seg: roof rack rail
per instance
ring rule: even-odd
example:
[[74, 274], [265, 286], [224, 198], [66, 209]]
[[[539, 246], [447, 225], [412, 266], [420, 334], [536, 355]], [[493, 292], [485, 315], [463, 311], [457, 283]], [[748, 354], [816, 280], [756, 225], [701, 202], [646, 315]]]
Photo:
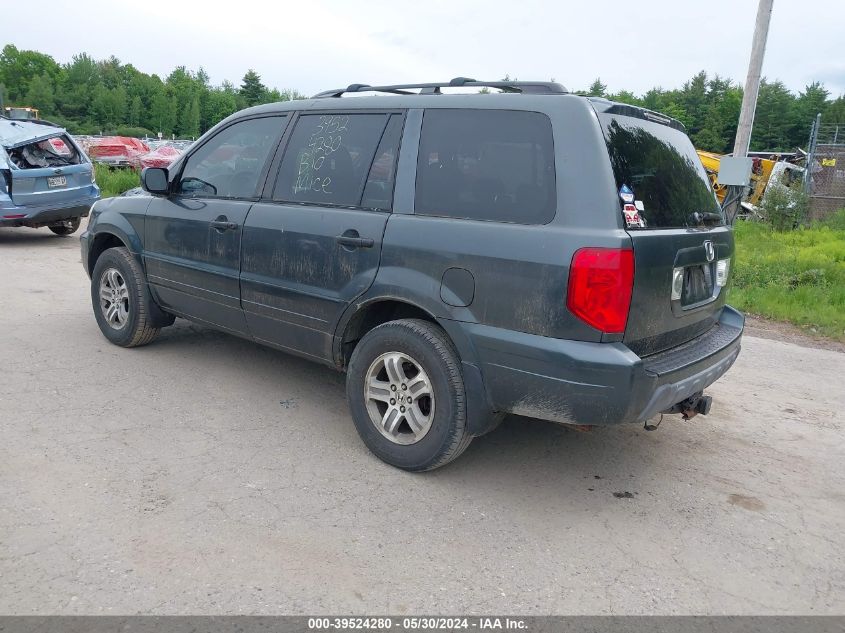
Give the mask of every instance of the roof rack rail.
[[509, 93], [536, 94], [567, 94], [567, 89], [559, 83], [551, 82], [521, 81], [481, 81], [464, 77], [458, 77], [447, 82], [443, 82], [373, 86], [366, 84], [351, 84], [345, 88], [333, 89], [318, 93], [312, 98], [338, 98], [348, 93], [367, 92], [375, 92], [410, 95], [417, 94], [441, 94], [441, 88], [462, 87], [496, 88]]

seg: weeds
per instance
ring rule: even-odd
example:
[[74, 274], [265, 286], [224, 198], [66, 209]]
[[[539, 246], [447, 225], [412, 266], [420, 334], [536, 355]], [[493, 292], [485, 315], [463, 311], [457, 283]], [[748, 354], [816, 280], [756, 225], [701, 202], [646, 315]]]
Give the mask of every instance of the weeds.
[[104, 198], [116, 196], [130, 189], [140, 186], [140, 178], [138, 172], [128, 168], [112, 168], [100, 163], [95, 163], [95, 175], [97, 184], [101, 190], [101, 196]]
[[768, 187], [761, 204], [760, 210], [764, 218], [776, 230], [780, 231], [791, 230], [803, 223], [807, 215], [809, 199], [806, 193], [798, 186], [790, 187], [777, 183], [772, 183]]
[[769, 318], [791, 322], [839, 340], [845, 340], [845, 209], [833, 215], [828, 221], [790, 231], [778, 231], [764, 223], [752, 222], [739, 222], [735, 225], [736, 257], [728, 299], [731, 304], [743, 310]]

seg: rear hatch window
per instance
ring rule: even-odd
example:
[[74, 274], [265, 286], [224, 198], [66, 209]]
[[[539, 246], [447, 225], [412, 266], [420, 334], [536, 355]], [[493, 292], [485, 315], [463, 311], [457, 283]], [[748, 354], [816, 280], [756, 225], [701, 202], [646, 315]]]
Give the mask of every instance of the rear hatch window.
[[62, 167], [79, 164], [82, 160], [81, 154], [66, 135], [62, 135], [42, 140], [10, 149], [8, 154], [11, 161], [18, 169], [33, 169], [53, 167]]
[[[701, 162], [685, 132], [665, 124], [633, 117], [610, 114], [600, 114], [608, 150], [628, 229], [676, 228], [708, 226], [724, 224], [724, 218]], [[633, 204], [640, 222], [635, 221], [631, 212], [624, 207]]]

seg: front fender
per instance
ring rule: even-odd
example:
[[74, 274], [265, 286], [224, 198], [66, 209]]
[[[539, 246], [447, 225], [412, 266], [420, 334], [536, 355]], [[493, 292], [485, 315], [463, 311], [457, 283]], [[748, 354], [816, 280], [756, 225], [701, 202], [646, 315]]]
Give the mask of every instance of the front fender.
[[[134, 257], [146, 277], [146, 271], [143, 259], [143, 241], [145, 217], [151, 198], [143, 197], [126, 197], [103, 200], [97, 203], [92, 210], [88, 227], [80, 238], [83, 245], [83, 261], [90, 276], [93, 271], [95, 260], [104, 249], [115, 245], [115, 239], [120, 241]], [[153, 325], [163, 327], [173, 323], [173, 316], [163, 311], [156, 303], [152, 296], [148, 285], [145, 285], [145, 296], [147, 313]]]
[[119, 197], [99, 201], [92, 208], [87, 231], [93, 243], [98, 234], [112, 234], [121, 240], [132, 253], [140, 258], [143, 248], [144, 223], [147, 209], [151, 201], [148, 197]]

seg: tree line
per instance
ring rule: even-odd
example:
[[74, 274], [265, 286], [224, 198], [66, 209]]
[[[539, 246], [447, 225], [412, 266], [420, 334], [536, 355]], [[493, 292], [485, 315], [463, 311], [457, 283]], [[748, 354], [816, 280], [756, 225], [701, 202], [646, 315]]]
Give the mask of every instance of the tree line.
[[[0, 52], [0, 96], [6, 104], [40, 108], [42, 118], [51, 120], [76, 134], [118, 133], [133, 136], [154, 135], [160, 131], [165, 137], [194, 138], [227, 116], [243, 108], [257, 104], [303, 98], [297, 90], [268, 88], [254, 69], [247, 70], [238, 87], [226, 80], [218, 86], [211, 85], [208, 74], [201, 68], [195, 72], [179, 65], [165, 78], [144, 73], [114, 57], [97, 61], [84, 52], [74, 56], [69, 63], [61, 64], [48, 55], [36, 51], [20, 50], [9, 43]], [[652, 88], [640, 97], [627, 90], [611, 93], [600, 79], [578, 93], [600, 96], [663, 113], [682, 121], [697, 148], [720, 153], [731, 152], [742, 99], [742, 88], [731, 80], [701, 71], [677, 89]], [[795, 94], [781, 82], [763, 79], [760, 89], [751, 144], [752, 151], [786, 151], [806, 146], [813, 120], [820, 111], [826, 123], [845, 123], [845, 95], [834, 98], [820, 82], [814, 82]]]
[[[644, 107], [665, 114], [681, 121], [697, 148], [718, 153], [732, 152], [743, 95], [742, 87], [730, 80], [717, 75], [710, 77], [702, 70], [684, 84], [682, 88], [670, 90], [655, 87], [639, 97], [626, 90], [611, 94], [607, 92], [607, 86], [597, 78], [588, 90], [579, 93], [606, 97], [611, 100]], [[845, 95], [832, 99], [829, 91], [819, 82], [813, 82], [795, 95], [780, 80], [771, 81], [764, 78], [761, 82], [755, 114], [751, 143], [751, 151], [789, 151], [799, 147], [806, 148], [814, 118], [821, 112], [824, 123], [845, 123]]]
[[0, 98], [7, 105], [38, 107], [41, 117], [63, 126], [74, 134], [120, 134], [130, 136], [154, 136], [160, 131], [164, 137], [195, 138], [227, 116], [243, 108], [259, 104], [305, 98], [295, 90], [269, 88], [263, 84], [260, 75], [251, 69], [246, 72], [239, 87], [226, 80], [220, 86], [212, 86], [207, 73], [201, 68], [195, 72], [181, 66], [177, 67], [164, 79], [140, 71], [130, 64], [122, 64], [115, 56], [99, 61], [84, 53], [74, 55], [69, 63], [59, 64], [50, 56], [36, 51], [20, 50], [9, 43], [0, 52]]

